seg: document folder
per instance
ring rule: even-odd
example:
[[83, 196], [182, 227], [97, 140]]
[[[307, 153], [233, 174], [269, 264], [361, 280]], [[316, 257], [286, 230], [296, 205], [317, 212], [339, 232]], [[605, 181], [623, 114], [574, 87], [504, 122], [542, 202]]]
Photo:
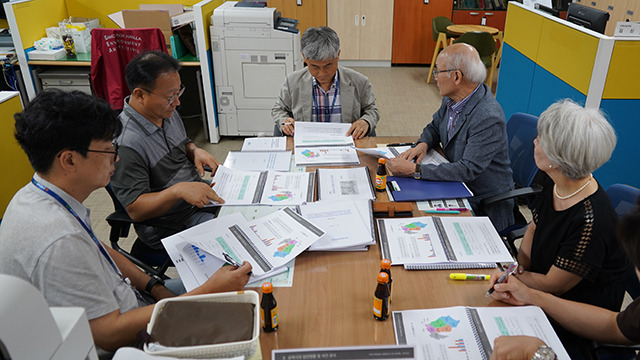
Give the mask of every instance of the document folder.
[[387, 179], [387, 189], [393, 201], [422, 201], [440, 199], [465, 198], [471, 197], [474, 195], [463, 182], [450, 182], [432, 181], [418, 180], [407, 177], [388, 176]]

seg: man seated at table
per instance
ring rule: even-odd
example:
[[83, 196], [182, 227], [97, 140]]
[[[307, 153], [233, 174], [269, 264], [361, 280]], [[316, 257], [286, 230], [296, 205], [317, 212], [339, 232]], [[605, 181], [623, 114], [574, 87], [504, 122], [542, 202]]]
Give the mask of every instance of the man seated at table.
[[274, 136], [294, 135], [296, 121], [332, 122], [353, 123], [346, 135], [352, 135], [355, 140], [368, 136], [375, 136], [375, 129], [380, 116], [376, 106], [371, 84], [367, 77], [353, 70], [339, 66], [340, 42], [337, 33], [329, 27], [312, 28], [306, 30], [301, 39], [301, 52], [304, 60], [307, 64], [307, 69], [302, 69], [288, 75], [283, 85], [278, 99], [272, 110], [272, 116], [275, 122]]
[[176, 59], [162, 52], [146, 52], [133, 59], [125, 68], [125, 76], [131, 95], [124, 100], [124, 106], [120, 117], [123, 127], [122, 133], [117, 140], [121, 152], [111, 184], [117, 196], [133, 220], [139, 222], [153, 218], [162, 219], [173, 226], [165, 228], [136, 224], [135, 229], [140, 240], [152, 249], [163, 249], [161, 239], [176, 232], [175, 228], [190, 227], [211, 219], [215, 216], [203, 208], [212, 200], [223, 202], [207, 183], [201, 178], [204, 174], [203, 166], [207, 165], [215, 171], [219, 163], [213, 156], [198, 147], [187, 137], [183, 122], [176, 109], [180, 104], [180, 97], [184, 90], [179, 74], [180, 64]]
[[[155, 300], [175, 296], [159, 279], [149, 277], [122, 255], [102, 243], [93, 232], [87, 208], [81, 204], [93, 191], [107, 185], [118, 158], [118, 147], [111, 142], [121, 131], [122, 125], [107, 103], [78, 91], [68, 93], [57, 90], [46, 90], [33, 99], [23, 112], [15, 115], [16, 138], [26, 153], [35, 171], [32, 181], [16, 193], [7, 208], [0, 226], [0, 273], [16, 276], [32, 283], [43, 295], [50, 306], [68, 307], [75, 306], [85, 308], [95, 343], [101, 353], [105, 350], [110, 351], [134, 343], [138, 332], [145, 329], [151, 317], [153, 306], [147, 306], [152, 299], [140, 297], [143, 290]], [[250, 264], [245, 262], [241, 268], [229, 266], [223, 267], [201, 286], [187, 294], [198, 294], [241, 290], [249, 279]], [[179, 279], [167, 280], [167, 286], [176, 291], [183, 290]]]
[[[475, 196], [469, 201], [478, 215], [487, 215], [498, 231], [514, 223], [514, 204], [512, 200], [504, 201], [483, 209], [479, 207], [480, 200], [504, 192], [512, 190], [514, 186], [508, 153], [505, 116], [501, 107], [495, 99], [488, 86], [483, 83], [486, 76], [486, 70], [475, 48], [467, 44], [461, 43], [449, 46], [438, 55], [433, 73], [443, 100], [440, 108], [433, 116], [433, 120], [424, 129], [416, 145], [396, 158], [387, 160], [388, 169], [396, 176], [413, 176], [417, 179], [436, 181], [461, 181], [466, 183]], [[428, 150], [441, 144], [444, 154], [450, 163], [421, 165], [420, 163]]]
[[[634, 300], [622, 313], [595, 306], [564, 299], [542, 291], [530, 288], [517, 279], [517, 274], [509, 277], [504, 283], [495, 285], [492, 298], [514, 305], [535, 305], [541, 307], [548, 316], [573, 333], [588, 339], [606, 343], [625, 345], [640, 344], [640, 299]], [[621, 219], [617, 227], [618, 236], [636, 270], [636, 274], [640, 276], [640, 220], [640, 201], [637, 207], [630, 213]], [[494, 354], [490, 359], [530, 359], [540, 346], [545, 345], [540, 339], [533, 337], [519, 337], [503, 336], [495, 339]]]

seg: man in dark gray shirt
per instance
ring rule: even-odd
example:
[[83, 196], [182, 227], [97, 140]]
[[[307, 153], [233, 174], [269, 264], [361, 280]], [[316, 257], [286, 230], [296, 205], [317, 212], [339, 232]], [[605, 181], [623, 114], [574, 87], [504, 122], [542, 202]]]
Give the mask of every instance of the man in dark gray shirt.
[[[183, 122], [176, 110], [184, 90], [179, 73], [180, 65], [177, 60], [162, 52], [146, 52], [133, 59], [125, 68], [125, 76], [132, 95], [127, 97], [120, 118], [124, 129], [117, 141], [120, 147], [120, 162], [116, 164], [116, 170], [111, 183], [116, 194], [133, 220], [140, 221], [158, 218], [180, 227], [188, 228], [213, 218], [213, 214], [202, 210], [211, 200], [223, 202], [202, 178], [204, 174], [203, 168], [206, 164], [215, 171], [219, 163], [213, 156], [198, 147], [187, 137]], [[136, 231], [140, 239], [151, 248], [162, 249], [161, 239], [173, 234], [175, 230], [136, 224]]]

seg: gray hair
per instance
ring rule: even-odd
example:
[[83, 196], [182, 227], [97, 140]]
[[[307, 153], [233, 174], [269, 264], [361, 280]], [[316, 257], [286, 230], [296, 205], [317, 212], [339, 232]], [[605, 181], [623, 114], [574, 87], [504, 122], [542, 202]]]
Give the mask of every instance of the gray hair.
[[564, 176], [572, 180], [578, 180], [586, 177], [609, 160], [616, 145], [617, 140], [615, 132], [600, 110], [596, 109], [585, 108], [569, 99], [564, 99], [553, 104], [542, 113], [537, 124], [538, 136], [540, 145], [552, 164], [556, 165]]
[[340, 49], [340, 42], [337, 33], [332, 29], [328, 27], [309, 27], [304, 33], [301, 38], [301, 52], [306, 59], [317, 61], [325, 61], [335, 59], [338, 57]]
[[[468, 46], [472, 51], [453, 51], [446, 54], [447, 67], [450, 69], [460, 69], [466, 79], [473, 84], [479, 84], [485, 81], [486, 75], [486, 69], [477, 51], [473, 46], [467, 44], [463, 44]], [[473, 55], [469, 54], [472, 52]]]

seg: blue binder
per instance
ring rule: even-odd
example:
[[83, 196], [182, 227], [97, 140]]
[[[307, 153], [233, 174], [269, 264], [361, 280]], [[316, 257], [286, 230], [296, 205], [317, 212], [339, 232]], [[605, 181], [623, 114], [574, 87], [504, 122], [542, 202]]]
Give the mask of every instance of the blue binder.
[[452, 182], [432, 181], [418, 180], [408, 177], [387, 176], [387, 188], [392, 196], [394, 201], [421, 201], [441, 199], [466, 198], [474, 196], [463, 182]]

